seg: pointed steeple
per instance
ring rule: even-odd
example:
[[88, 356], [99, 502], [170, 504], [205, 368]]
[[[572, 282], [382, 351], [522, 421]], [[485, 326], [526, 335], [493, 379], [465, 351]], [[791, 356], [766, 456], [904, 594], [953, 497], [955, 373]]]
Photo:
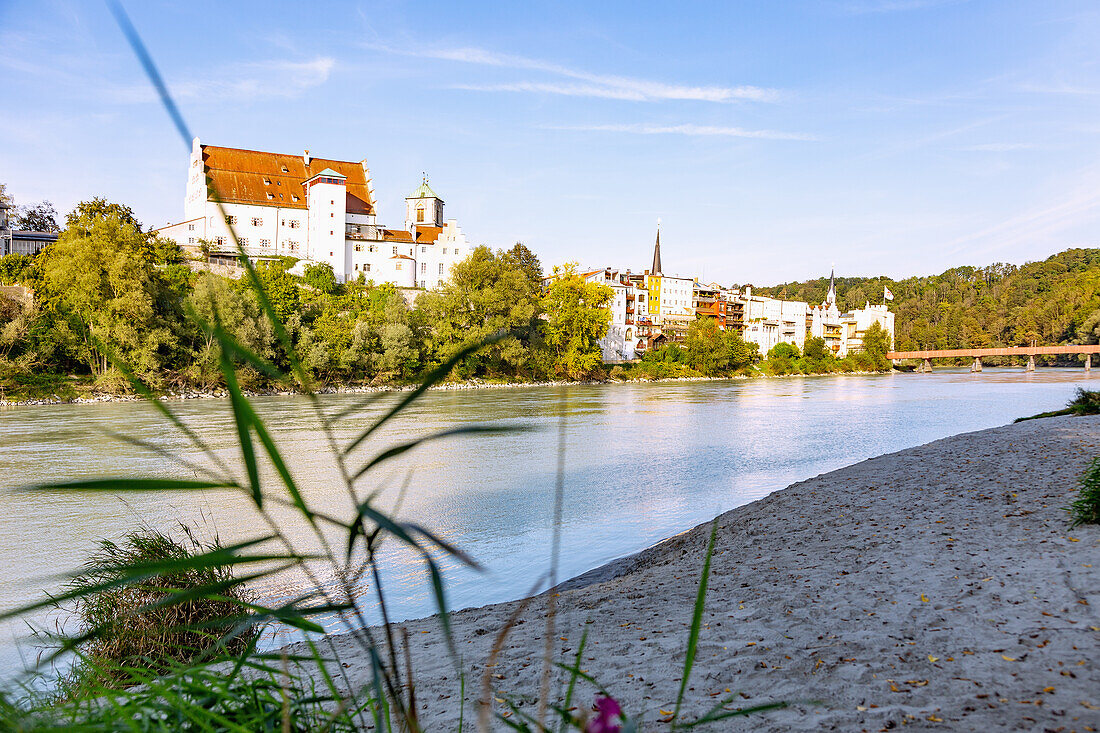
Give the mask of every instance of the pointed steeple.
[[826, 299], [826, 305], [832, 305], [836, 302], [835, 279], [835, 265], [831, 271], [829, 288]]
[[660, 249], [660, 220], [658, 219], [656, 239], [654, 250], [653, 261], [651, 272], [654, 275], [662, 275], [662, 269]]

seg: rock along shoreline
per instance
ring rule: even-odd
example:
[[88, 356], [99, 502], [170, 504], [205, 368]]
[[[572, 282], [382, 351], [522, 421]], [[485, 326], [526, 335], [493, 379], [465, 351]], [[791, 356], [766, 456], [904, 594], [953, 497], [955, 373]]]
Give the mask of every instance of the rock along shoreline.
[[[1100, 416], [1035, 420], [948, 438], [872, 459], [800, 482], [717, 517], [718, 535], [698, 652], [682, 714], [690, 720], [730, 693], [737, 697], [731, 708], [787, 700], [789, 708], [720, 723], [713, 730], [1039, 730], [1080, 731], [1100, 728], [1100, 526], [1069, 528], [1065, 507], [1076, 495], [1079, 474], [1100, 450]], [[588, 634], [582, 667], [651, 727], [675, 702], [695, 595], [711, 526], [709, 522], [557, 586], [553, 650], [556, 661], [572, 661], [582, 634]], [[437, 617], [402, 622], [410, 640], [422, 724], [432, 730], [453, 730], [459, 714], [459, 683]], [[538, 694], [549, 595], [543, 593], [520, 612], [491, 676], [495, 698]], [[475, 717], [482, 675], [493, 641], [520, 604], [519, 600], [451, 613], [455, 642], [467, 675], [465, 711]], [[351, 685], [369, 684], [371, 664], [349, 635], [332, 635]], [[576, 699], [589, 705], [594, 690], [586, 685]]]

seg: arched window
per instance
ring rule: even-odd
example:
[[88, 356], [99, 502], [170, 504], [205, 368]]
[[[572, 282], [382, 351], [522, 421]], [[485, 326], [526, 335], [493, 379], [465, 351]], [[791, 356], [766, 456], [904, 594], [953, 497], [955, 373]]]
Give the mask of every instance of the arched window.
[[629, 340], [633, 338], [632, 333], [632, 329], [628, 328], [626, 331], [625, 335], [625, 339]]
[[425, 213], [423, 204], [419, 204], [417, 208], [416, 213], [416, 221], [419, 223], [424, 222], [425, 218]]

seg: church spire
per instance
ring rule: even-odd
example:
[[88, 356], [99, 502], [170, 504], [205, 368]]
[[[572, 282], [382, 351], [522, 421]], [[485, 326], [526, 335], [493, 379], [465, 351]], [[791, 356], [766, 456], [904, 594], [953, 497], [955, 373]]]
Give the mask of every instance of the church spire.
[[658, 219], [657, 226], [657, 231], [653, 257], [653, 262], [651, 272], [654, 275], [662, 275], [662, 269], [660, 247], [660, 219]]
[[835, 265], [831, 271], [829, 288], [826, 299], [826, 305], [834, 305], [836, 301], [835, 280]]

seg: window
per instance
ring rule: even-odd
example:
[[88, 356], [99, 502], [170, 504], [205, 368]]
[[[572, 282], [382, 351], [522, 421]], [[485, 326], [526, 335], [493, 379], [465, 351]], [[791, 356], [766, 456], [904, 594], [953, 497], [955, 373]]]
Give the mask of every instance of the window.
[[262, 226], [263, 222], [262, 218], [257, 217], [253, 217], [251, 221], [252, 225], [255, 226]]
[[422, 204], [417, 207], [416, 214], [416, 222], [421, 223], [425, 221], [425, 214], [424, 209]]
[[447, 253], [447, 249], [445, 246], [442, 251], [442, 252], [445, 256]]
[[371, 270], [371, 265], [370, 263], [366, 263], [364, 266], [364, 270], [368, 272]]
[[422, 274], [426, 273], [426, 269], [427, 269], [426, 263], [421, 262], [420, 271]]
[[237, 222], [237, 217], [233, 215], [226, 215], [225, 220], [226, 218], [226, 224], [231, 225], [235, 225]]
[[280, 170], [284, 173], [288, 173], [289, 172], [287, 166], [283, 165]]
[[215, 241], [218, 246], [224, 246], [225, 244], [225, 237], [221, 236], [217, 236]]
[[189, 241], [188, 239], [189, 244], [194, 244], [195, 240], [195, 238], [193, 237], [189, 237]]
[[259, 242], [260, 246], [264, 248], [270, 247], [270, 240], [268, 239], [260, 239]]
[[293, 229], [298, 228], [299, 228], [300, 224], [301, 223], [297, 220], [290, 220], [288, 226]]
[[426, 288], [426, 282], [425, 280], [421, 280], [420, 283], [420, 287], [422, 288]]
[[244, 247], [248, 245], [248, 239], [244, 237], [238, 237], [238, 242], [241, 247]]
[[299, 196], [295, 194], [292, 194], [292, 200], [295, 202], [299, 201]]
[[195, 225], [193, 224], [189, 224], [188, 226], [188, 230], [190, 231], [194, 231], [195, 227]]
[[458, 248], [455, 248], [453, 252], [455, 256], [459, 255], [460, 251]]
[[330, 218], [334, 218], [334, 212], [330, 212]]
[[291, 251], [296, 251], [298, 243], [294, 240], [286, 240], [286, 247]]
[[438, 272], [439, 274], [443, 274], [444, 270], [444, 266], [441, 262], [438, 267]]
[[359, 265], [358, 263], [354, 265], [354, 270], [357, 271], [359, 270]]
[[362, 245], [358, 243], [354, 245], [354, 249], [357, 253], [362, 251]]
[[336, 231], [333, 229], [329, 229], [328, 232], [328, 234], [330, 237], [336, 234]]
[[403, 263], [399, 261], [395, 264], [395, 270], [399, 271], [403, 269], [403, 266], [402, 268]]
[[330, 205], [334, 205], [335, 204], [334, 200], [330, 200]]
[[374, 245], [369, 245], [368, 248], [368, 252], [370, 253], [374, 253], [377, 251], [377, 247]]
[[426, 248], [427, 247], [423, 246], [421, 248], [421, 253], [426, 253]]
[[393, 246], [392, 250], [394, 255], [398, 254], [398, 248], [397, 246]]

